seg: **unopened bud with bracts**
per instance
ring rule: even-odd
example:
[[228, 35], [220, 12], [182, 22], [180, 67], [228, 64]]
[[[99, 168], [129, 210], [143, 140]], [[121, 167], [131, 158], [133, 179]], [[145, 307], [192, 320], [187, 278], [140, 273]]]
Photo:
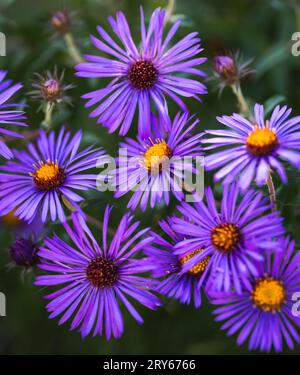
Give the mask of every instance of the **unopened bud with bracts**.
[[42, 93], [45, 100], [48, 101], [57, 101], [59, 98], [61, 94], [61, 86], [59, 81], [55, 79], [52, 78], [52, 79], [45, 80], [41, 86]]
[[247, 75], [253, 72], [249, 67], [252, 60], [242, 63], [238, 60], [240, 60], [238, 54], [235, 55], [230, 54], [226, 55], [221, 55], [215, 56], [213, 69], [216, 77], [218, 80], [221, 91], [225, 86], [230, 86], [234, 85]]
[[51, 18], [51, 24], [52, 28], [53, 28], [61, 34], [66, 34], [70, 31], [71, 23], [71, 18], [69, 12], [66, 10], [62, 10], [54, 13]]
[[222, 80], [227, 80], [228, 84], [233, 83], [237, 80], [238, 69], [235, 62], [233, 58], [229, 56], [216, 56], [214, 59], [214, 70], [219, 76]]
[[15, 241], [10, 247], [10, 255], [11, 259], [15, 265], [24, 267], [29, 268], [29, 267], [33, 267], [37, 264], [38, 260], [37, 251], [37, 246], [31, 241], [27, 239], [24, 239], [20, 238]]
[[69, 90], [75, 86], [71, 84], [64, 84], [63, 80], [64, 78], [64, 71], [59, 75], [56, 66], [52, 74], [49, 70], [43, 75], [36, 73], [36, 80], [33, 81], [32, 86], [35, 89], [28, 93], [33, 99], [39, 100], [46, 104], [52, 106], [58, 103], [64, 102], [71, 105], [71, 98], [65, 93]]

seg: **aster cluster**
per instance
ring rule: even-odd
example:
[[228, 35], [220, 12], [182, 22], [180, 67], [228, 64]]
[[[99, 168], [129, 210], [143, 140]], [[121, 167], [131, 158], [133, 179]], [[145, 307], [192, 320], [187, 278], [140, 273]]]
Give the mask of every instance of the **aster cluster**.
[[[198, 33], [193, 32], [174, 42], [181, 20], [176, 21], [165, 36], [166, 12], [159, 8], [153, 12], [146, 29], [144, 11], [140, 9], [140, 37], [134, 40], [125, 16], [121, 11], [108, 19], [113, 37], [100, 25], [90, 40], [99, 53], [84, 55], [85, 61], [75, 65], [77, 77], [97, 79], [98, 89], [83, 95], [87, 108], [94, 107], [90, 115], [110, 133], [118, 131], [121, 137], [119, 158], [111, 158], [103, 148], [95, 145], [84, 147], [83, 132], [61, 125], [59, 129], [51, 130], [51, 114], [55, 104], [69, 100], [65, 94], [74, 84], [64, 84], [55, 67], [54, 74], [38, 75], [31, 96], [42, 101], [45, 112], [46, 129], [39, 129], [37, 137], [21, 149], [9, 148], [4, 139], [0, 141], [0, 155], [9, 160], [0, 164], [0, 204], [1, 226], [14, 228], [14, 240], [10, 248], [11, 261], [19, 267], [34, 268], [37, 274], [34, 284], [52, 289], [46, 296], [49, 318], [59, 318], [59, 325], [69, 322], [71, 330], [78, 329], [82, 336], [105, 336], [107, 340], [121, 337], [124, 330], [123, 307], [139, 325], [143, 323], [139, 304], [153, 311], [160, 307], [164, 296], [201, 308], [203, 297], [217, 307], [213, 313], [218, 321], [224, 321], [222, 328], [230, 335], [237, 333], [238, 346], [248, 340], [249, 349], [282, 351], [284, 342], [291, 350], [299, 340], [300, 321], [293, 312], [293, 297], [300, 289], [300, 252], [295, 250], [295, 243], [286, 232], [283, 218], [277, 208], [275, 190], [272, 177], [275, 171], [283, 184], [288, 182], [285, 164], [300, 170], [300, 116], [291, 117], [291, 108], [276, 106], [266, 119], [264, 105], [255, 104], [253, 114], [242, 94], [240, 82], [250, 71], [248, 63], [240, 65], [233, 55], [215, 57], [214, 70], [222, 89], [229, 85], [237, 97], [240, 111], [231, 115], [217, 116], [218, 129], [204, 129], [199, 119], [188, 111], [187, 100], [192, 98], [200, 102], [207, 91], [200, 66], [205, 62]], [[122, 215], [114, 211], [119, 219], [117, 227], [111, 227], [112, 205], [105, 205], [100, 221], [87, 215], [90, 190], [101, 190], [106, 185], [114, 189], [114, 199], [127, 198], [127, 211]], [[25, 117], [20, 105], [6, 103], [22, 86], [5, 79], [6, 72], [0, 71], [0, 125], [25, 126]], [[172, 212], [146, 228], [133, 217], [136, 211], [156, 210], [159, 215], [164, 207], [174, 205]], [[201, 176], [204, 167], [206, 172], [214, 171], [212, 186], [205, 187], [203, 194], [186, 182], [189, 175]], [[54, 14], [50, 23], [63, 36], [69, 35], [70, 20], [65, 10]], [[97, 173], [97, 167], [105, 165], [110, 159], [115, 163], [106, 175]], [[21, 133], [1, 127], [0, 132], [5, 136], [23, 137]], [[90, 227], [95, 222], [102, 233], [96, 237]], [[179, 107], [179, 112], [171, 114], [170, 100]], [[56, 224], [64, 229], [60, 235], [51, 231]], [[268, 185], [270, 198], [263, 191], [264, 184]]]

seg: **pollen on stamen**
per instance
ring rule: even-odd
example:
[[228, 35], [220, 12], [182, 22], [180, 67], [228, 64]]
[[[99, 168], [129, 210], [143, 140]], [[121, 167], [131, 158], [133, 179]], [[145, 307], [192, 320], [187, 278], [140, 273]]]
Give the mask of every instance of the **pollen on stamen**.
[[132, 86], [138, 90], [142, 90], [147, 89], [153, 87], [157, 80], [158, 76], [158, 72], [153, 63], [147, 60], [142, 59], [134, 62], [131, 66], [128, 72], [128, 78]]
[[274, 130], [268, 128], [268, 122], [266, 122], [266, 126], [262, 128], [255, 126], [253, 131], [249, 134], [246, 140], [246, 147], [249, 152], [254, 155], [257, 156], [269, 155], [277, 148], [278, 144], [278, 139], [276, 134]]
[[251, 294], [251, 298], [254, 302], [254, 306], [261, 308], [263, 311], [267, 312], [271, 311], [273, 313], [281, 309], [282, 304], [285, 302], [286, 298], [284, 286], [281, 281], [268, 276], [264, 276], [264, 277], [256, 280], [253, 290]]
[[101, 256], [98, 256], [92, 260], [88, 265], [86, 270], [86, 274], [87, 278], [94, 287], [99, 288], [104, 288], [112, 286], [117, 281], [118, 275], [118, 271], [117, 267], [112, 260]]
[[60, 167], [57, 162], [53, 162], [49, 160], [45, 163], [43, 161], [39, 161], [38, 166], [34, 165], [35, 172], [28, 174], [32, 177], [37, 188], [44, 191], [52, 190], [57, 188], [62, 185], [66, 177], [63, 168]]
[[214, 227], [211, 233], [211, 237], [213, 245], [220, 251], [226, 253], [228, 253], [234, 250], [235, 246], [239, 243], [241, 238], [238, 226], [232, 223], [223, 223]]
[[168, 144], [162, 139], [156, 139], [153, 143], [152, 139], [149, 139], [151, 143], [151, 144], [145, 152], [144, 155], [144, 167], [150, 171], [160, 171], [162, 170], [162, 166], [167, 162], [168, 162], [172, 154], [171, 150]]
[[[210, 258], [211, 257], [207, 256], [198, 263], [187, 272], [190, 276], [198, 276], [204, 272], [209, 262]], [[202, 252], [204, 249], [200, 248], [202, 249], [199, 249], [195, 250], [181, 258], [179, 260], [180, 265], [184, 265], [186, 262], [196, 255]]]

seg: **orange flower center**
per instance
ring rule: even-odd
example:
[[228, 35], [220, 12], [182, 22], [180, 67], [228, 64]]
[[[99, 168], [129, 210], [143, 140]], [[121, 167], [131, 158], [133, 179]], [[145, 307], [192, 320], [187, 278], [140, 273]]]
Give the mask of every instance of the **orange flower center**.
[[252, 293], [251, 298], [256, 306], [267, 312], [270, 311], [274, 312], [280, 310], [281, 306], [285, 301], [286, 299], [284, 287], [282, 282], [271, 277], [266, 276], [266, 277], [257, 280]]
[[[192, 276], [197, 276], [204, 272], [207, 266], [210, 259], [210, 258], [211, 257], [207, 256], [197, 264], [188, 271], [187, 273]], [[180, 264], [182, 265], [186, 263], [186, 262], [197, 254], [198, 254], [204, 250], [202, 249], [197, 249], [188, 254], [179, 260]]]
[[259, 128], [256, 126], [254, 130], [248, 135], [246, 142], [246, 146], [248, 151], [255, 156], [268, 155], [274, 151], [278, 145], [278, 139], [275, 131], [268, 129], [268, 122], [264, 128]]
[[161, 171], [162, 169], [162, 165], [168, 162], [170, 157], [171, 157], [171, 150], [167, 143], [164, 140], [158, 139], [154, 142], [150, 140], [152, 144], [146, 151], [144, 155], [144, 164], [147, 169], [151, 171]]
[[33, 177], [35, 184], [39, 189], [44, 190], [50, 190], [58, 188], [64, 182], [65, 178], [65, 174], [63, 169], [55, 162], [55, 163], [49, 160], [48, 159], [47, 163], [39, 162], [39, 166], [35, 166], [36, 169], [34, 173], [29, 173], [29, 175]]
[[213, 245], [220, 251], [226, 253], [231, 252], [236, 245], [240, 242], [240, 233], [238, 228], [235, 224], [229, 223], [223, 223], [213, 228], [211, 235]]

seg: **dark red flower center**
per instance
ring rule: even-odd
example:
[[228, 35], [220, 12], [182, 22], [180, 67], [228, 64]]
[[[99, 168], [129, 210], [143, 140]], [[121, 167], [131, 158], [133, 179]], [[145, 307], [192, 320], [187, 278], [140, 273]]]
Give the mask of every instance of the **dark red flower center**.
[[112, 286], [117, 280], [118, 275], [118, 271], [117, 267], [112, 260], [106, 258], [101, 256], [98, 256], [92, 260], [88, 265], [86, 270], [86, 274], [88, 279], [93, 286], [99, 288], [106, 288]]
[[131, 66], [128, 73], [128, 78], [133, 87], [140, 90], [151, 88], [157, 81], [158, 76], [158, 72], [151, 61], [142, 59], [134, 62]]

